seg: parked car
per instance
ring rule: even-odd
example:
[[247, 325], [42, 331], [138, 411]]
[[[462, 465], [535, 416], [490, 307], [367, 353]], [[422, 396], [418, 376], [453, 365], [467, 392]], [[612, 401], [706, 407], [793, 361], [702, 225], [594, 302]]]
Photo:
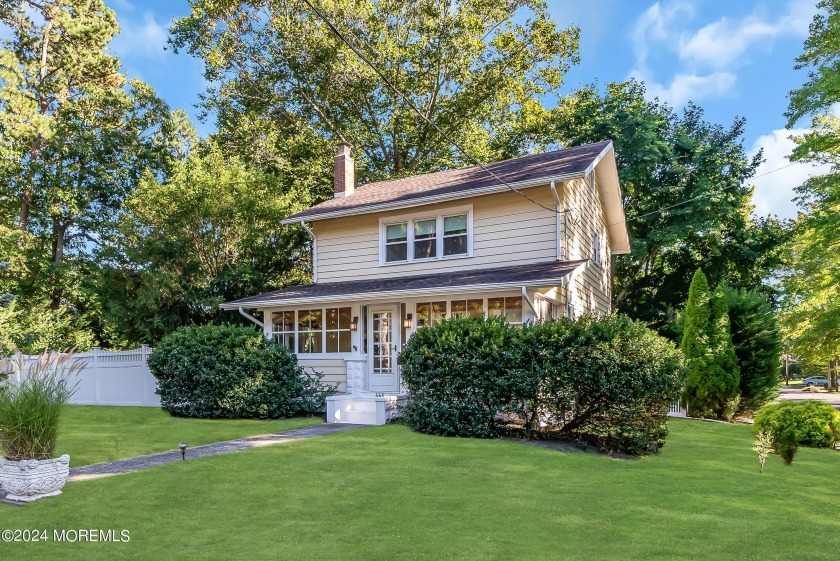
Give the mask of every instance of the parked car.
[[806, 387], [821, 386], [828, 386], [828, 378], [825, 376], [811, 376], [803, 379], [803, 383]]

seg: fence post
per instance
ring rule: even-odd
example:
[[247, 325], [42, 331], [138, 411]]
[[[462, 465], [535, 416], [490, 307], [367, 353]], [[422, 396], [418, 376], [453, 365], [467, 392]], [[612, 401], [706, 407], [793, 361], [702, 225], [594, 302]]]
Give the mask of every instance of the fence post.
[[100, 399], [100, 385], [99, 380], [98, 367], [100, 348], [98, 347], [93, 347], [91, 353], [91, 361], [93, 368], [94, 397], [94, 405], [99, 405]]

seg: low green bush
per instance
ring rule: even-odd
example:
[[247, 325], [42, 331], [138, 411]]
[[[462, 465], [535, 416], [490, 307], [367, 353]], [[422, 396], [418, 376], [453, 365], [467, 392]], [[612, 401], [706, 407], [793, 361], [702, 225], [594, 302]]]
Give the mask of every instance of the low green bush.
[[175, 415], [205, 418], [276, 418], [315, 413], [323, 409], [325, 397], [336, 389], [321, 384], [321, 376], [308, 374], [298, 365], [296, 357], [284, 347], [252, 328], [237, 326], [203, 326], [182, 328], [163, 338], [150, 355], [148, 361], [149, 368], [158, 381], [158, 392], [163, 409]]
[[401, 355], [403, 381], [409, 389], [409, 398], [404, 414], [405, 423], [417, 430], [431, 434], [454, 436], [492, 437], [499, 434], [501, 423], [498, 414], [522, 391], [517, 387], [521, 382], [517, 341], [519, 334], [510, 328], [499, 318], [483, 319], [455, 318], [417, 330], [409, 340]]
[[418, 330], [403, 350], [403, 377], [410, 393], [404, 421], [415, 430], [439, 435], [495, 437], [515, 418], [526, 436], [560, 435], [597, 445], [604, 450], [640, 454], [657, 452], [664, 440], [668, 407], [677, 399], [683, 372], [682, 356], [673, 344], [623, 315], [600, 319], [558, 320], [512, 328], [500, 319], [455, 318]]
[[540, 420], [551, 428], [607, 450], [636, 454], [654, 453], [662, 446], [667, 430], [666, 424], [669, 407], [677, 400], [683, 375], [682, 355], [669, 340], [659, 336], [642, 324], [623, 316], [616, 315], [603, 318], [585, 317], [575, 321], [564, 319], [527, 325], [523, 328], [522, 351], [528, 369], [539, 379], [539, 393], [533, 397], [541, 411]]
[[814, 400], [808, 400], [801, 402], [793, 402], [787, 401], [763, 407], [755, 416], [753, 429], [756, 434], [765, 432], [771, 435], [775, 451], [780, 455], [787, 464], [791, 464], [799, 446], [822, 448], [832, 448], [840, 437], [840, 413], [832, 405]]

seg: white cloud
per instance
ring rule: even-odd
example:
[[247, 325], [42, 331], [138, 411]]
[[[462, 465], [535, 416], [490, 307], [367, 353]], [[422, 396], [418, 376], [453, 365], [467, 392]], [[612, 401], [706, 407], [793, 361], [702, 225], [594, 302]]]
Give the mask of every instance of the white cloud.
[[164, 48], [167, 40], [167, 31], [165, 27], [156, 21], [154, 14], [147, 12], [143, 15], [143, 22], [133, 21], [124, 17], [120, 23], [121, 32], [116, 36], [111, 45], [114, 52], [122, 58], [144, 58], [159, 59], [165, 56]]
[[795, 218], [799, 208], [793, 201], [795, 188], [801, 185], [811, 176], [828, 172], [830, 168], [828, 164], [816, 165], [804, 163], [792, 163], [787, 159], [796, 145], [790, 137], [805, 134], [808, 129], [777, 129], [768, 134], [760, 136], [753, 145], [750, 156], [762, 149], [765, 160], [757, 169], [755, 178], [752, 182], [755, 188], [753, 199], [755, 207], [754, 213], [759, 216], [773, 214], [783, 218]]
[[726, 17], [705, 26], [693, 33], [685, 32], [679, 36], [679, 57], [692, 63], [711, 68], [727, 68], [741, 59], [749, 49], [763, 44], [768, 46], [774, 39], [785, 36], [802, 37], [807, 36], [809, 25], [814, 15], [814, 4], [809, 0], [801, 0], [788, 3], [787, 12], [774, 21], [759, 16], [756, 12], [740, 20], [733, 20]]
[[656, 97], [676, 107], [680, 107], [690, 100], [695, 100], [724, 95], [733, 88], [737, 80], [735, 74], [728, 72], [715, 72], [704, 75], [679, 73], [675, 75], [667, 86], [652, 79], [647, 75], [637, 71], [631, 76], [638, 80], [644, 81], [647, 87], [647, 94], [651, 97]]
[[[757, 9], [751, 14], [739, 20], [723, 17], [696, 30], [687, 29], [687, 25], [695, 15], [695, 10], [682, 0], [668, 3], [656, 2], [641, 14], [632, 28], [630, 38], [634, 47], [635, 65], [629, 76], [646, 81], [649, 94], [677, 106], [683, 105], [689, 99], [697, 101], [706, 98], [723, 96], [734, 90], [737, 83], [736, 69], [748, 62], [747, 53], [760, 46], [768, 48], [779, 38], [786, 36], [805, 37], [816, 9], [810, 0], [790, 0], [783, 14], [774, 19], [768, 17]], [[666, 83], [657, 80], [650, 61], [652, 53], [659, 54], [672, 52], [682, 65]]]

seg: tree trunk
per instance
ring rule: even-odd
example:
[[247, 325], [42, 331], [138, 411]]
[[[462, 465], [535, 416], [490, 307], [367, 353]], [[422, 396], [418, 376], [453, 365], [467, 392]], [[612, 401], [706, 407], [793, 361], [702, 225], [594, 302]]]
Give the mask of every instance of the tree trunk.
[[[64, 253], [66, 241], [66, 236], [68, 225], [67, 221], [62, 221], [58, 219], [53, 219], [53, 233], [54, 237], [52, 258], [55, 265], [60, 266], [63, 262]], [[62, 282], [56, 278], [53, 283], [53, 288], [50, 307], [54, 310], [59, 308], [63, 297]], [[59, 274], [56, 269], [56, 274]]]

